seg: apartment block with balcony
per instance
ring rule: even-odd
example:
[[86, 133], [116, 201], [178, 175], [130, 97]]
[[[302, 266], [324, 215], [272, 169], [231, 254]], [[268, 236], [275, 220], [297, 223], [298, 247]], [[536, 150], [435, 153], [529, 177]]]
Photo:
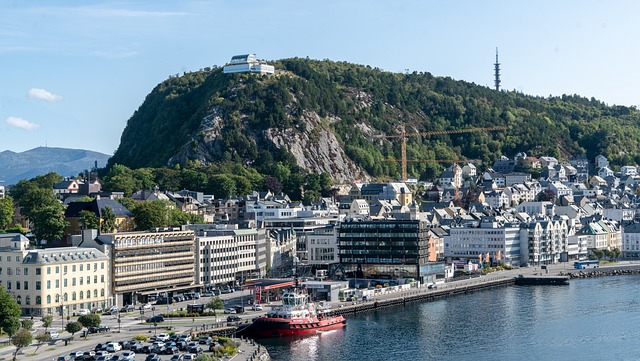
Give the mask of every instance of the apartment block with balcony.
[[0, 281], [15, 298], [22, 310], [22, 316], [40, 316], [46, 314], [62, 316], [64, 311], [64, 316], [74, 315], [80, 309], [106, 308], [113, 304], [110, 288], [110, 264], [105, 254], [96, 249], [69, 247], [42, 249], [31, 249], [27, 238], [19, 234], [1, 234], [0, 239]]

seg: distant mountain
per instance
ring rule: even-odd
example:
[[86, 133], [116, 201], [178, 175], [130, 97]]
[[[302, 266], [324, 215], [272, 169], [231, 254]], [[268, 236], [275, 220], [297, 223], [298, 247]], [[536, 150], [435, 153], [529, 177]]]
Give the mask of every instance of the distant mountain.
[[20, 179], [28, 179], [51, 172], [55, 172], [62, 176], [77, 176], [81, 171], [92, 169], [97, 161], [97, 167], [104, 167], [110, 156], [97, 152], [79, 149], [74, 149], [43, 147], [39, 147], [24, 152], [18, 153], [10, 151], [6, 151], [0, 152], [0, 181], [4, 181], [3, 185], [9, 185], [17, 183]]

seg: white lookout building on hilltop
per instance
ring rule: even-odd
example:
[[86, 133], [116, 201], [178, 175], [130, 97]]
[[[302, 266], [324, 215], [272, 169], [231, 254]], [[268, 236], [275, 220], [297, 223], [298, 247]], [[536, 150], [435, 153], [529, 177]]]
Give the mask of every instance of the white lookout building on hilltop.
[[243, 55], [236, 55], [232, 57], [230, 62], [224, 66], [223, 71], [225, 73], [237, 73], [246, 72], [262, 74], [274, 74], [274, 66], [266, 64], [266, 63], [257, 59], [255, 54], [245, 54]]

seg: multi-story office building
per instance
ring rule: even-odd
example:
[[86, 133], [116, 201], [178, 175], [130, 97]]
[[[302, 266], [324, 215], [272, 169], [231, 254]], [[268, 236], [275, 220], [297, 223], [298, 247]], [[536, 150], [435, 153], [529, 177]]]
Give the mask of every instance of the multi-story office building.
[[266, 274], [267, 262], [267, 247], [264, 229], [238, 229], [236, 225], [219, 226], [205, 225], [192, 225], [184, 227], [194, 230], [196, 235], [196, 277], [198, 285], [206, 288], [232, 286], [238, 284], [243, 284], [246, 279], [262, 277]]
[[109, 259], [111, 264], [113, 284], [112, 292], [118, 305], [134, 304], [138, 301], [146, 301], [149, 295], [161, 293], [167, 293], [172, 294], [197, 288], [195, 274], [195, 239], [193, 231], [184, 231], [168, 228], [142, 232], [125, 232], [100, 235], [96, 238], [86, 237], [81, 244], [82, 247], [92, 247], [101, 250]]
[[339, 262], [338, 251], [337, 233], [335, 225], [331, 224], [320, 228], [314, 229], [313, 232], [307, 235], [308, 263], [314, 265], [327, 265], [337, 263]]
[[22, 310], [23, 315], [40, 316], [46, 314], [62, 315], [62, 309], [65, 316], [75, 314], [78, 309], [88, 309], [105, 308], [113, 305], [110, 290], [110, 264], [105, 254], [98, 250], [74, 247], [67, 247], [44, 249], [30, 249], [29, 240], [20, 234], [1, 234], [0, 239], [0, 281], [15, 298]]
[[430, 274], [428, 262], [428, 225], [424, 222], [413, 220], [387, 220], [351, 221], [347, 220], [339, 225], [338, 235], [339, 257], [341, 266], [348, 277], [377, 279], [378, 278], [413, 278], [422, 282], [428, 282], [427, 276]]

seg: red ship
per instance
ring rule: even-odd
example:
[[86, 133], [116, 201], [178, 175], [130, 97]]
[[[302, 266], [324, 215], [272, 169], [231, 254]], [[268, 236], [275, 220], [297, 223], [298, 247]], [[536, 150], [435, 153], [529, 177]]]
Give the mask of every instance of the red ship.
[[312, 334], [317, 332], [342, 328], [346, 325], [346, 319], [341, 315], [331, 316], [326, 313], [327, 309], [318, 309], [314, 303], [308, 301], [308, 295], [295, 292], [289, 292], [282, 295], [282, 306], [272, 308], [265, 316], [255, 319], [252, 324], [240, 332], [244, 335], [256, 338], [291, 336]]

